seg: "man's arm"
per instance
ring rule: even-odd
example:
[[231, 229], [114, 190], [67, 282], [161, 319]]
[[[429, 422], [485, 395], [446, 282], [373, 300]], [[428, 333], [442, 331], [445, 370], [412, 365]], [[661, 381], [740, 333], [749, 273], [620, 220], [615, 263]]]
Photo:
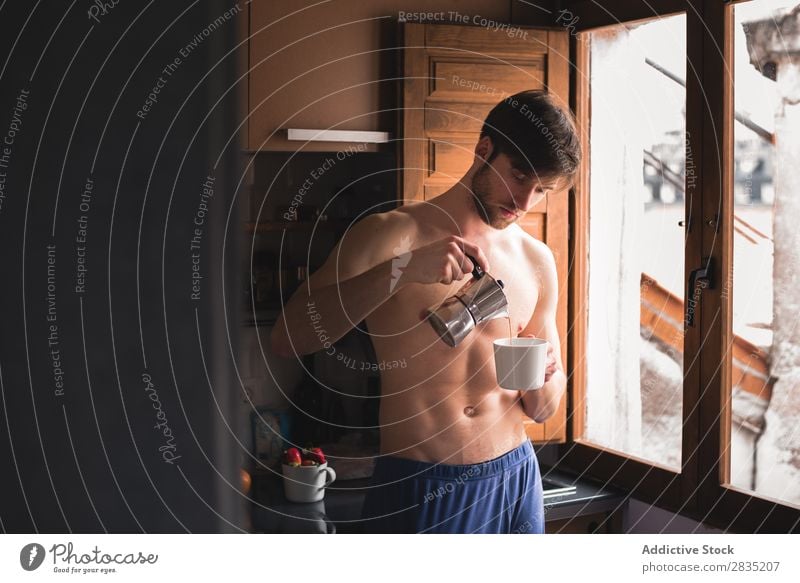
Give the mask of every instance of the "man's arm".
[[350, 330], [401, 288], [402, 284], [391, 286], [391, 259], [380, 261], [380, 251], [376, 248], [380, 240], [385, 237], [388, 219], [378, 213], [366, 217], [354, 225], [339, 242], [330, 254], [325, 263], [298, 288], [284, 307], [271, 333], [272, 348], [275, 353], [285, 357], [308, 354], [321, 350], [340, 339]]
[[413, 226], [390, 212], [369, 216], [355, 225], [333, 250], [323, 266], [310, 277], [308, 282], [297, 290], [284, 308], [271, 333], [272, 350], [277, 354], [288, 357], [297, 354], [307, 354], [328, 348], [373, 311], [409, 283], [431, 284], [438, 283], [449, 285], [454, 281], [464, 279], [475, 267], [467, 256], [471, 254], [486, 272], [490, 268], [486, 256], [478, 246], [458, 236], [447, 236], [419, 248], [405, 250], [405, 267], [393, 274], [392, 265], [397, 242], [413, 239]]
[[557, 410], [566, 388], [566, 378], [561, 360], [560, 340], [556, 323], [556, 313], [558, 298], [558, 282], [555, 262], [551, 251], [541, 243], [537, 252], [537, 259], [540, 289], [537, 303], [532, 317], [525, 329], [520, 332], [519, 337], [532, 336], [549, 341], [547, 367], [545, 383], [541, 389], [537, 390], [520, 391], [522, 406], [527, 416], [540, 423], [551, 417]]

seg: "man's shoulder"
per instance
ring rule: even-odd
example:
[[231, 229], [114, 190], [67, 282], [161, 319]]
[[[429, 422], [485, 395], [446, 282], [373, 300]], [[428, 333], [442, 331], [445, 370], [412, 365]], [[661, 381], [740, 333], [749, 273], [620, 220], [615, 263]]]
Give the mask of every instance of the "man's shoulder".
[[406, 231], [415, 227], [416, 223], [415, 218], [402, 207], [386, 211], [373, 213], [357, 221], [354, 226], [364, 234], [375, 236], [379, 238], [401, 231]]
[[523, 245], [526, 252], [530, 259], [538, 265], [555, 265], [555, 260], [552, 250], [542, 241], [527, 232], [518, 225], [516, 225]]
[[538, 239], [529, 233], [524, 229], [518, 225], [515, 225], [520, 238], [525, 248], [529, 253], [533, 253], [537, 256], [552, 257], [553, 253], [544, 241]]
[[374, 262], [379, 262], [397, 254], [397, 248], [409, 245], [415, 240], [418, 227], [416, 219], [401, 207], [387, 211], [370, 214], [355, 223], [343, 236], [344, 244], [351, 248], [358, 248], [358, 251], [372, 257]]

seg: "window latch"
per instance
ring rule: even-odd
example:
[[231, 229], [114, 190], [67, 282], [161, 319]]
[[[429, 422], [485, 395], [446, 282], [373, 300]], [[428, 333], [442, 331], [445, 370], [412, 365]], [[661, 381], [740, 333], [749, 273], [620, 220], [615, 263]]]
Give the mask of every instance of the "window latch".
[[713, 289], [713, 257], [709, 257], [702, 259], [703, 266], [690, 272], [687, 292], [685, 300], [685, 326], [694, 327], [695, 316], [704, 289]]

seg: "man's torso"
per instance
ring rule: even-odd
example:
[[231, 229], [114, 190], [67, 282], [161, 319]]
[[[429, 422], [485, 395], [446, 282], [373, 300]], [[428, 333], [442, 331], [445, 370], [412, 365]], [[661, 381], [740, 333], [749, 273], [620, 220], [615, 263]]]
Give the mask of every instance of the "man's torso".
[[[480, 323], [457, 347], [451, 347], [439, 339], [429, 322], [420, 319], [420, 312], [455, 294], [472, 276], [450, 284], [407, 284], [367, 317], [366, 322], [379, 362], [399, 362], [405, 365], [380, 371], [382, 391], [380, 410], [381, 453], [419, 460], [455, 464], [475, 463], [495, 458], [519, 446], [526, 438], [523, 422], [530, 419], [523, 412], [518, 392], [500, 388], [496, 381], [493, 352], [493, 340], [510, 335], [508, 319], [498, 318]], [[472, 240], [488, 255], [491, 276], [503, 281], [511, 316], [511, 335], [516, 336], [528, 323], [536, 305], [540, 285], [528, 237], [518, 226], [513, 225], [501, 231], [490, 231], [485, 238]], [[406, 207], [393, 212], [406, 214], [401, 218], [411, 251], [450, 234], [460, 235], [454, 226], [452, 233], [433, 227], [425, 221], [424, 204]], [[393, 232], [391, 245], [402, 253], [404, 241]], [[397, 260], [397, 268], [402, 270], [402, 254]]]

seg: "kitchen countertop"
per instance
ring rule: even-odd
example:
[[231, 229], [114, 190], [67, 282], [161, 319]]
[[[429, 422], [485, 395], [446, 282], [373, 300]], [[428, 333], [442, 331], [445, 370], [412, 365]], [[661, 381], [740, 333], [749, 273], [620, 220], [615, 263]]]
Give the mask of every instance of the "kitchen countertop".
[[[268, 473], [253, 476], [252, 530], [256, 533], [365, 533], [361, 519], [361, 508], [370, 478], [338, 480], [328, 488], [324, 499], [320, 502], [304, 504], [289, 502], [284, 498], [282, 478], [279, 474]], [[562, 471], [542, 466], [541, 471], [544, 481], [552, 480], [556, 484], [545, 484], [545, 517], [547, 522], [618, 510], [627, 498], [624, 493]], [[569, 487], [574, 486], [574, 490], [564, 493], [548, 491], [551, 486]]]
[[271, 533], [364, 533], [361, 521], [361, 508], [370, 478], [364, 478], [348, 480], [337, 480], [327, 488], [324, 499], [314, 503], [296, 503], [286, 500], [283, 490], [282, 475], [272, 473], [253, 476], [252, 498], [257, 502], [253, 504], [253, 519], [252, 524], [254, 532]]
[[627, 499], [627, 495], [622, 491], [597, 483], [592, 480], [584, 478], [579, 478], [572, 474], [553, 468], [542, 466], [540, 470], [544, 481], [548, 479], [573, 486], [575, 488], [574, 492], [559, 495], [555, 492], [549, 494], [545, 484], [545, 498], [544, 503], [546, 523], [552, 521], [572, 518], [605, 512], [614, 512], [620, 509]]

